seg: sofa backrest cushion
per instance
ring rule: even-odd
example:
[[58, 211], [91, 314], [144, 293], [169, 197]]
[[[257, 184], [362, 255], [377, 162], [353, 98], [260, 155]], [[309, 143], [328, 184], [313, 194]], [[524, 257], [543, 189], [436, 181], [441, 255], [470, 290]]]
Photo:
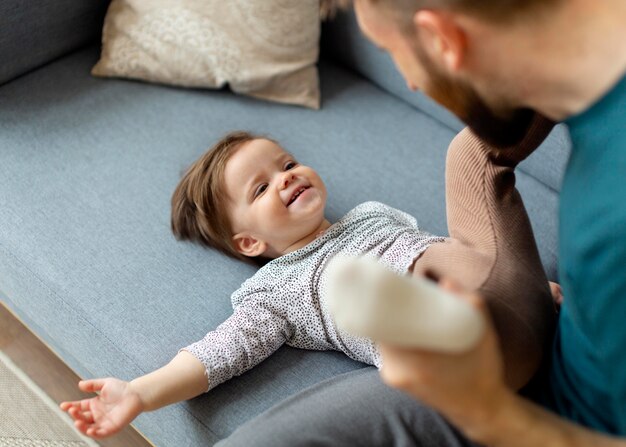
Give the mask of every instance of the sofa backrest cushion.
[[413, 92], [408, 89], [405, 81], [386, 51], [379, 49], [364, 36], [358, 26], [354, 12], [339, 12], [333, 19], [324, 22], [322, 30], [321, 52], [323, 57], [328, 58], [357, 72], [388, 92], [402, 99], [432, 116], [455, 130], [461, 130], [464, 126], [455, 116], [419, 92]]
[[97, 40], [101, 34], [104, 16], [109, 0], [91, 0], [87, 1], [75, 0], [0, 0], [0, 72], [0, 85], [24, 73], [82, 46]]
[[[408, 89], [405, 81], [386, 52], [378, 48], [364, 37], [359, 28], [353, 11], [339, 13], [335, 18], [324, 23], [322, 30], [321, 47], [321, 57], [329, 59], [354, 71], [366, 78], [384, 90], [408, 103], [456, 131], [460, 131], [465, 126], [458, 118], [420, 92], [413, 92]], [[559, 124], [544, 143], [547, 150], [540, 151], [520, 166], [522, 171], [554, 190], [559, 191], [563, 172], [569, 156], [570, 146], [569, 136], [564, 126]]]

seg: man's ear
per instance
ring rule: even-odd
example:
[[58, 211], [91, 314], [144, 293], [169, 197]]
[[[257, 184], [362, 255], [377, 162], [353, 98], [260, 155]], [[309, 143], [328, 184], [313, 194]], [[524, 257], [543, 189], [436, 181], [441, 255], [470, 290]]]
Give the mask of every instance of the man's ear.
[[267, 248], [267, 244], [264, 242], [251, 236], [251, 235], [244, 233], [238, 233], [232, 237], [232, 239], [234, 246], [237, 251], [245, 256], [251, 257], [255, 257], [259, 256], [265, 252]]
[[466, 50], [467, 38], [464, 30], [449, 12], [434, 10], [418, 10], [415, 14], [413, 19], [421, 44], [433, 61], [439, 65], [446, 68], [449, 72], [455, 72], [459, 70], [463, 63]]

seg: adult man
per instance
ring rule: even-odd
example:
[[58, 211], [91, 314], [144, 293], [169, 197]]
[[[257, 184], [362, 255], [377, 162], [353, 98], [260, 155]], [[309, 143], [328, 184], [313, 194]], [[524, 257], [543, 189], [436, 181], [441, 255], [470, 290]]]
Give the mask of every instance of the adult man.
[[[350, 385], [338, 380], [309, 391], [310, 396], [286, 402], [264, 418], [265, 425], [300, 408], [311, 408], [310, 418], [302, 423], [290, 418], [303, 443], [367, 444], [413, 443], [420, 445], [467, 445], [467, 439], [496, 446], [568, 445], [626, 446], [626, 418], [626, 328], [622, 321], [626, 312], [626, 61], [626, 3], [622, 0], [355, 0], [355, 8], [363, 34], [390, 53], [410, 88], [419, 88], [458, 115], [479, 136], [495, 145], [512, 145], [525, 134], [532, 110], [556, 121], [567, 121], [574, 145], [561, 191], [560, 216], [560, 276], [565, 296], [548, 369], [548, 380], [539, 399], [545, 408], [520, 397], [506, 387], [496, 333], [492, 329], [476, 349], [464, 355], [448, 356], [384, 346], [383, 379], [436, 409], [463, 432], [462, 436], [426, 408], [408, 403], [403, 396], [385, 391], [367, 372], [352, 378]], [[350, 405], [327, 404], [323, 412], [314, 410], [316, 400], [332, 395], [337, 400], [345, 399]], [[479, 296], [465, 297], [480, 308], [484, 306]], [[274, 433], [274, 446], [289, 437]], [[245, 437], [245, 429], [232, 438], [234, 444]]]

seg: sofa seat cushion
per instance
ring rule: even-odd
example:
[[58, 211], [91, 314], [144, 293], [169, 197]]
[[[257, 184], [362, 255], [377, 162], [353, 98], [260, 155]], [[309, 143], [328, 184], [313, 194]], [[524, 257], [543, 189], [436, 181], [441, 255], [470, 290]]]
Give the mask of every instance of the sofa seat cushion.
[[[88, 75], [99, 54], [96, 46], [69, 55], [0, 88], [0, 102], [0, 289], [9, 305], [82, 377], [114, 376], [129, 380], [163, 365], [183, 346], [201, 338], [231, 314], [230, 295], [255, 269], [195, 245], [175, 241], [169, 229], [170, 197], [184, 169], [217, 139], [230, 130], [241, 129], [270, 134], [305, 163], [317, 169], [329, 190], [328, 217], [333, 221], [361, 202], [375, 199], [413, 214], [423, 229], [445, 235], [444, 171], [445, 153], [454, 131], [350, 72], [329, 63], [320, 64], [324, 106], [322, 111], [268, 103], [222, 91], [185, 90], [122, 80], [103, 80]], [[336, 352], [313, 352], [284, 347], [262, 364], [195, 400], [139, 416], [135, 424], [158, 446], [209, 445], [231, 433], [237, 426], [295, 392], [326, 378], [364, 366]], [[556, 262], [556, 193], [529, 175], [520, 174], [519, 182], [535, 227], [546, 267], [553, 270]]]

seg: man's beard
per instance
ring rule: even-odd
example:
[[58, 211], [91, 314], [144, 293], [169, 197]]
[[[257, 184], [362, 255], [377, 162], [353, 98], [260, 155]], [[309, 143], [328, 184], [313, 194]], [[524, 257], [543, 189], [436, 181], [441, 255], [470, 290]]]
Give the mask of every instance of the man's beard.
[[452, 79], [442, 73], [438, 69], [421, 49], [416, 49], [416, 54], [429, 77], [428, 81], [423, 87], [423, 92], [448, 109], [456, 115], [472, 129], [474, 133], [491, 145], [500, 148], [512, 147], [520, 143], [528, 132], [535, 113], [532, 109], [526, 108], [511, 109], [505, 112], [497, 113], [490, 108], [473, 87], [462, 81]]

